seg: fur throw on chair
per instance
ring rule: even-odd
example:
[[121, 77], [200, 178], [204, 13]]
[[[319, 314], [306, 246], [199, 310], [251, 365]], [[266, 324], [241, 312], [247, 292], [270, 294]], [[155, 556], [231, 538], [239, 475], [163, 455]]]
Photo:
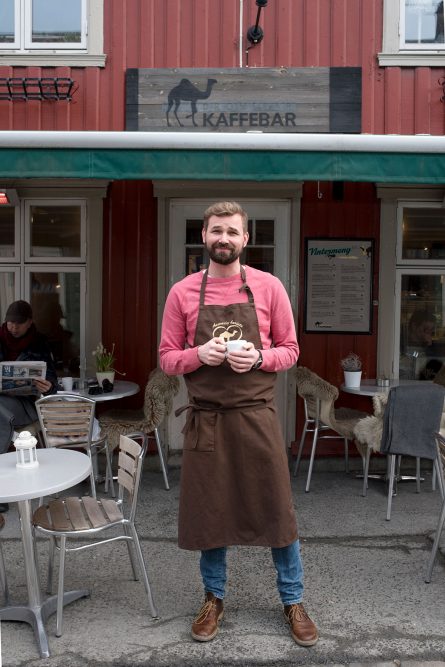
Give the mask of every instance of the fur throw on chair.
[[[295, 375], [298, 394], [306, 400], [309, 416], [314, 419], [316, 411], [316, 401], [320, 400], [320, 419], [322, 423], [329, 427], [340, 435], [350, 440], [354, 439], [354, 427], [361, 418], [366, 417], [367, 413], [349, 408], [345, 407], [339, 408], [334, 408], [334, 403], [339, 395], [338, 389], [305, 367], [300, 366], [295, 369]], [[357, 448], [361, 456], [364, 456], [363, 448], [356, 442]]]
[[388, 393], [380, 393], [373, 396], [373, 401], [374, 415], [366, 417], [358, 422], [354, 429], [354, 433], [356, 440], [366, 446], [370, 445], [375, 452], [379, 452], [381, 443], [383, 427], [383, 416], [388, 399]]
[[102, 437], [107, 437], [110, 447], [114, 448], [119, 445], [119, 435], [127, 433], [141, 431], [148, 434], [159, 426], [172, 409], [173, 397], [179, 392], [179, 379], [175, 376], [167, 376], [161, 369], [157, 368], [150, 374], [145, 390], [143, 409], [138, 410], [126, 409], [116, 409], [105, 412], [99, 419]]

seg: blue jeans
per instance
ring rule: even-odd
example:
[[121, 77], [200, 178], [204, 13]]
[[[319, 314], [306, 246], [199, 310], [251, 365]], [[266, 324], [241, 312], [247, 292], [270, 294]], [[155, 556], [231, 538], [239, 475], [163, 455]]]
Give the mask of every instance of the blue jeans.
[[[271, 549], [273, 561], [277, 572], [277, 587], [283, 606], [301, 602], [303, 598], [303, 567], [300, 555], [300, 544], [298, 540], [285, 547]], [[226, 579], [226, 547], [201, 551], [200, 570], [206, 592], [210, 592], [220, 599], [224, 599]]]

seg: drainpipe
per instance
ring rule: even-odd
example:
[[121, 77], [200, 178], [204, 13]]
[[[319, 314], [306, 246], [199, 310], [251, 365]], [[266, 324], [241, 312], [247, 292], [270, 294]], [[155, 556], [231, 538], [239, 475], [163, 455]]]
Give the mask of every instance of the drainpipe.
[[243, 68], [243, 0], [239, 0], [239, 68]]

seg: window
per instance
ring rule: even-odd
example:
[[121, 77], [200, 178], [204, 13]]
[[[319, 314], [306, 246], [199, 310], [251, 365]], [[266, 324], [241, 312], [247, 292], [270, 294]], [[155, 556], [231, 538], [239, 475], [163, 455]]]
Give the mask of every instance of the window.
[[444, 13], [444, 5], [443, 0], [384, 0], [383, 52], [378, 55], [380, 65], [435, 66], [443, 66], [445, 62]]
[[106, 58], [102, 55], [103, 45], [103, 0], [0, 0], [0, 64], [13, 65], [43, 65], [47, 64], [60, 65], [90, 65], [103, 66]]

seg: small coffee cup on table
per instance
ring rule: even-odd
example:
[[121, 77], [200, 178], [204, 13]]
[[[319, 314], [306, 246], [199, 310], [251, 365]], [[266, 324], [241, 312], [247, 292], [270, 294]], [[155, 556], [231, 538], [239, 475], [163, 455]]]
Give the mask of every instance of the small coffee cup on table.
[[73, 378], [71, 377], [62, 377], [61, 380], [62, 386], [64, 391], [73, 391]]

